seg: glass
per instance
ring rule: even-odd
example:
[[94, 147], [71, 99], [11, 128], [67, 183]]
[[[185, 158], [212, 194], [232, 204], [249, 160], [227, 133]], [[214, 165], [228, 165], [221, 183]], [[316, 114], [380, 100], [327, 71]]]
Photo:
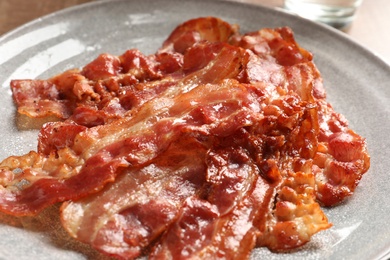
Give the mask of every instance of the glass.
[[324, 23], [337, 28], [342, 29], [348, 27], [354, 19], [356, 12], [357, 8], [362, 4], [362, 0], [285, 0], [284, 5], [285, 9], [297, 14], [305, 18], [316, 21]]

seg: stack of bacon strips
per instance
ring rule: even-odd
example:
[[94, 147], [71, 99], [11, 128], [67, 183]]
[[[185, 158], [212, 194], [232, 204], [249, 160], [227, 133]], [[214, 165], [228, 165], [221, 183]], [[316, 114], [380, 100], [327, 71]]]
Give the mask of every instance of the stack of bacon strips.
[[247, 259], [254, 247], [264, 246], [273, 251], [283, 251], [299, 247], [308, 242], [312, 235], [331, 226], [320, 207], [335, 205], [353, 193], [361, 177], [369, 168], [369, 157], [364, 139], [348, 128], [346, 120], [327, 103], [320, 74], [313, 63], [311, 53], [298, 46], [289, 28], [265, 29], [241, 35], [237, 28], [217, 18], [209, 17], [187, 21], [175, 29], [155, 54], [147, 56], [132, 48], [119, 56], [103, 54], [80, 70], [70, 70], [47, 80], [13, 80], [11, 86], [19, 113], [35, 118], [55, 116], [62, 120], [45, 124], [40, 131], [37, 150], [22, 156], [11, 156], [0, 164], [0, 211], [16, 216], [35, 215], [51, 205], [62, 202], [60, 213], [63, 227], [73, 237], [108, 255], [129, 260], [146, 254], [151, 259], [178, 259], [197, 258]]

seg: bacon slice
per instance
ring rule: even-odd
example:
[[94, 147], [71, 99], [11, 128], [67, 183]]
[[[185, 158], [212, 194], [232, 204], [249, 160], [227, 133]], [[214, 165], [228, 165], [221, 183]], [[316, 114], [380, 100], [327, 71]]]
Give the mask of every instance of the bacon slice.
[[[192, 173], [204, 178], [205, 167], [199, 162], [204, 162], [206, 149], [215, 141], [207, 139], [230, 135], [243, 126], [250, 125], [250, 118], [251, 110], [242, 111], [243, 106], [253, 108], [258, 104], [249, 91], [245, 91], [241, 85], [237, 85], [236, 90], [232, 84], [239, 84], [235, 81], [220, 85], [201, 85], [187, 93], [183, 94], [181, 98], [184, 102], [186, 97], [195, 98], [186, 102], [196, 101], [193, 110], [181, 117], [173, 119], [179, 122], [174, 127], [184, 136], [190, 133], [190, 137], [202, 140], [203, 147], [198, 148], [186, 158], [186, 153], [180, 152], [180, 157], [184, 157], [183, 167], [180, 160], [174, 158], [173, 165], [167, 164], [165, 157], [171, 154], [170, 150], [180, 151], [184, 149], [183, 145], [194, 147], [196, 145], [185, 143], [180, 139], [180, 146], [172, 142], [171, 147], [153, 161], [151, 174], [148, 166], [137, 171], [125, 174], [131, 181], [139, 175], [143, 176], [142, 171], [147, 170], [149, 182], [152, 174], [162, 173], [156, 181], [151, 183], [155, 189], [161, 189], [161, 192], [167, 192], [167, 188], [158, 188], [154, 185], [165, 185], [161, 178], [168, 178], [166, 182], [173, 182], [172, 178], [181, 178], [187, 175], [182, 171], [200, 168]], [[143, 238], [134, 238], [130, 240], [126, 238], [126, 234], [145, 234], [144, 226], [135, 226], [131, 224], [126, 225], [122, 223], [103, 226], [101, 232], [99, 226], [94, 226], [97, 230], [90, 230], [86, 228], [80, 228], [81, 222], [77, 224], [76, 228], [72, 228], [74, 224], [74, 212], [78, 212], [89, 225], [98, 221], [97, 225], [101, 223], [103, 213], [99, 213], [101, 217], [95, 219], [95, 215], [90, 219], [85, 215], [88, 213], [82, 213], [84, 208], [95, 210], [91, 214], [97, 214], [95, 205], [107, 205], [101, 199], [106, 198], [115, 204], [114, 208], [119, 208], [129, 214], [134, 214], [132, 205], [137, 202], [134, 192], [142, 198], [142, 204], [146, 198], [152, 199], [153, 195], [143, 196], [143, 192], [152, 193], [141, 181], [136, 181], [136, 185], [142, 185], [135, 189], [119, 188], [120, 183], [125, 182], [128, 187], [133, 186], [127, 182], [127, 177], [122, 177], [107, 192], [107, 197], [99, 193], [96, 199], [92, 200], [92, 206], [90, 197], [83, 201], [70, 204], [63, 209], [64, 226], [69, 228], [74, 236], [95, 246], [100, 250], [123, 257], [135, 256], [157, 236], [156, 234]], [[189, 192], [174, 192], [169, 198], [165, 198], [164, 193], [155, 195], [160, 199], [170, 199], [166, 203], [174, 208], [163, 209], [175, 217], [180, 206], [175, 206], [184, 200]], [[118, 193], [118, 189], [123, 191], [122, 198], [129, 196], [132, 200], [123, 202], [123, 206], [117, 205], [116, 200], [112, 201], [112, 193]], [[189, 110], [183, 102], [173, 102], [174, 106], [171, 110]], [[108, 207], [109, 214], [113, 214], [112, 218], [115, 224], [118, 218], [122, 219], [123, 213], [115, 213]], [[150, 211], [151, 204], [137, 206], [137, 210]], [[172, 219], [161, 218], [162, 226], [166, 228]], [[120, 239], [120, 242], [104, 236], [113, 233], [118, 234], [114, 236]], [[137, 216], [139, 222], [143, 223], [146, 216]], [[222, 101], [224, 105], [224, 111], [218, 111]], [[162, 167], [158, 163], [161, 159], [165, 163]], [[178, 176], [175, 175], [176, 167], [179, 167]], [[188, 160], [192, 160], [195, 165], [191, 166]], [[170, 139], [166, 139], [164, 143], [170, 143]], [[106, 241], [112, 241], [101, 244], [101, 240]], [[91, 232], [98, 235], [91, 237]], [[172, 132], [171, 136], [179, 136]], [[184, 183], [182, 188], [188, 189]], [[155, 228], [151, 230], [159, 230], [162, 228]], [[224, 85], [226, 90], [221, 92]], [[179, 103], [181, 107], [174, 107]], [[153, 202], [161, 206], [160, 202]], [[107, 228], [111, 228], [107, 231], [103, 231]], [[141, 143], [145, 142], [140, 138]], [[168, 128], [167, 123], [164, 127]], [[242, 118], [245, 120], [236, 120]], [[218, 122], [218, 124], [211, 123]]]
[[[258, 149], [258, 153], [266, 153], [256, 146], [251, 147], [247, 134], [238, 135], [236, 132], [244, 126], [251, 127], [255, 122], [259, 122], [264, 119], [259, 110], [255, 110], [259, 115], [252, 114], [254, 108], [259, 105], [256, 101], [255, 91], [252, 87], [248, 86], [248, 91], [242, 89], [233, 93], [231, 84], [224, 92], [226, 94], [221, 98], [221, 85], [218, 85], [215, 98], [219, 98], [225, 104], [223, 113], [216, 113], [215, 107], [219, 107], [219, 104], [215, 102], [209, 102], [213, 99], [213, 95], [200, 93], [203, 87], [208, 91], [212, 90], [212, 85], [201, 85], [187, 93], [185, 94], [194, 98], [195, 94], [190, 92], [195, 91], [199, 97], [207, 98], [210, 105], [202, 106], [201, 110], [197, 109], [189, 113], [190, 116], [197, 124], [188, 125], [189, 121], [185, 124], [186, 128], [182, 130], [183, 134], [188, 133], [197, 134], [204, 137], [198, 137], [198, 140], [203, 140], [206, 149], [211, 149], [210, 145], [215, 146], [222, 145], [227, 148], [218, 149], [214, 152], [210, 151], [208, 153], [209, 160], [208, 167], [207, 182], [203, 188], [207, 188], [207, 203], [212, 203], [218, 211], [211, 224], [220, 226], [222, 229], [215, 232], [215, 236], [222, 237], [227, 237], [227, 234], [223, 235], [219, 232], [228, 233], [232, 232], [227, 227], [237, 225], [232, 225], [230, 215], [233, 210], [249, 212], [253, 209], [247, 207], [236, 209], [240, 205], [247, 194], [252, 192], [253, 186], [260, 174], [256, 165], [252, 159], [248, 158], [247, 150]], [[93, 217], [86, 217], [85, 209], [93, 208], [96, 212], [95, 202], [101, 205], [106, 205], [105, 201], [100, 201], [101, 198], [109, 199], [112, 195], [106, 196], [99, 193], [96, 198], [91, 201], [91, 198], [75, 203], [70, 204], [63, 209], [64, 227], [70, 226], [72, 235], [83, 241], [91, 243], [99, 249], [114, 255], [122, 257], [136, 256], [142, 251], [143, 247], [147, 247], [157, 235], [155, 234], [142, 239], [138, 237], [128, 241], [125, 234], [129, 233], [134, 234], [150, 234], [142, 231], [147, 224], [139, 226], [135, 226], [132, 224], [113, 224], [103, 226], [104, 229], [110, 227], [109, 231], [100, 232], [100, 227], [95, 226], [102, 222], [102, 217], [96, 218], [94, 214]], [[254, 244], [257, 227], [250, 222], [246, 224], [252, 234], [250, 241], [252, 246], [248, 246], [242, 253], [247, 255]], [[98, 223], [94, 225], [95, 229], [90, 230], [86, 228], [81, 228], [82, 224], [81, 221], [73, 221], [75, 212], [80, 216], [83, 216], [83, 222], [89, 223], [88, 227], [97, 221]], [[168, 227], [172, 220], [161, 217], [162, 227], [153, 229], [157, 230]], [[120, 197], [128, 197], [126, 190], [116, 187], [110, 189], [108, 194], [117, 193], [119, 189], [126, 193]], [[178, 214], [179, 208], [172, 208], [167, 206], [166, 211], [171, 213], [175, 216]], [[268, 207], [272, 197], [268, 195], [267, 200], [259, 200], [258, 202]], [[148, 223], [147, 216], [141, 216], [137, 215], [137, 220], [142, 223]], [[240, 245], [242, 239], [248, 239], [251, 237], [244, 234], [235, 238]], [[136, 189], [138, 195], [150, 189], [143, 187], [143, 183], [139, 183], [141, 190]], [[132, 208], [132, 204], [135, 200], [121, 206], [111, 206], [117, 208], [127, 207]], [[155, 205], [145, 204], [142, 208], [153, 210]], [[254, 214], [246, 217], [253, 222], [258, 215]], [[139, 172], [125, 174], [131, 178], [140, 174]], [[268, 172], [261, 173], [269, 179], [275, 179], [274, 175], [268, 176]], [[115, 236], [119, 241], [110, 238], [105, 234], [116, 234]], [[267, 211], [259, 211], [258, 213], [264, 219]], [[114, 223], [123, 218], [115, 215], [113, 217]], [[174, 171], [169, 172], [161, 171], [170, 178]], [[223, 245], [214, 245], [217, 249], [210, 249], [210, 254]], [[269, 128], [264, 134], [271, 132], [275, 132], [273, 128]], [[175, 248], [180, 248], [170, 242], [168, 243]], [[248, 95], [238, 95], [236, 94], [248, 92]], [[165, 182], [158, 180], [156, 181], [159, 185]], [[259, 190], [252, 196], [259, 196]], [[177, 200], [182, 202], [186, 197]], [[99, 235], [91, 237], [91, 233]], [[228, 100], [228, 95], [234, 94]], [[199, 122], [199, 112], [202, 116]], [[233, 246], [230, 252], [235, 252]], [[200, 162], [204, 160], [202, 154]], [[111, 199], [111, 203], [118, 203]], [[99, 244], [102, 239], [105, 243]], [[226, 140], [226, 138], [232, 138], [233, 140]], [[127, 213], [133, 211], [123, 210]], [[184, 192], [179, 192], [180, 197]], [[163, 199], [163, 194], [158, 197]], [[217, 126], [212, 122], [218, 122]], [[256, 123], [256, 129], [260, 125]], [[252, 152], [252, 156], [258, 154]], [[153, 164], [153, 167], [161, 168]], [[266, 187], [265, 183], [260, 187]], [[132, 188], [130, 194], [134, 194]], [[202, 190], [196, 193], [204, 193]], [[143, 209], [137, 207], [137, 211]], [[115, 183], [122, 183], [119, 180]], [[172, 202], [168, 205], [176, 204]], [[263, 158], [257, 158], [258, 161]], [[258, 180], [264, 182], [264, 179]], [[252, 207], [254, 210], [258, 207]], [[179, 243], [185, 243], [184, 240]], [[194, 99], [199, 102], [198, 98]], [[278, 117], [273, 120], [277, 121]], [[180, 121], [184, 121], [183, 117]]]
[[[168, 132], [180, 122], [179, 118], [190, 111], [185, 111], [196, 105], [200, 105], [211, 100], [202, 99], [202, 94], [222, 101], [231, 99], [219, 93], [224, 87], [218, 86], [203, 86], [198, 90], [191, 90], [204, 82], [217, 82], [225, 78], [229, 78], [239, 75], [241, 63], [232, 63], [233, 59], [241, 58], [243, 51], [225, 44], [220, 44], [220, 54], [206, 67], [186, 76], [176, 83], [175, 87], [168, 88], [159, 96], [145, 103], [137, 112], [135, 116], [128, 116], [106, 125], [99, 127], [87, 129], [76, 135], [72, 146], [52, 152], [49, 156], [33, 152], [25, 156], [19, 157], [11, 157], [2, 163], [2, 172], [13, 180], [6, 184], [8, 188], [2, 191], [4, 199], [1, 207], [7, 212], [20, 215], [29, 214], [34, 214], [50, 204], [60, 201], [79, 198], [101, 189], [108, 182], [112, 182], [120, 169], [135, 164], [145, 163], [153, 158], [165, 146], [169, 145], [167, 138], [176, 137]], [[100, 177], [94, 177], [95, 182], [90, 182], [82, 188], [78, 187], [84, 178], [89, 178], [99, 167]], [[243, 88], [229, 88], [230, 84], [225, 84], [226, 94], [239, 96]], [[220, 69], [222, 63], [234, 64], [224, 70], [216, 77], [211, 77], [213, 72]], [[56, 173], [64, 168], [69, 172], [65, 177]], [[139, 145], [140, 140], [145, 140], [145, 145]], [[20, 203], [24, 206], [15, 207], [15, 203]], [[161, 121], [166, 117], [170, 117], [172, 119]], [[78, 158], [72, 161], [68, 162], [69, 158]], [[22, 172], [15, 174], [15, 170], [19, 171], [19, 167]], [[187, 123], [184, 118], [182, 124]], [[184, 92], [183, 98], [179, 95]], [[199, 104], [194, 102], [199, 99]], [[23, 161], [22, 165], [17, 161]], [[59, 188], [63, 192], [57, 192]], [[172, 112], [166, 113], [167, 110]]]
[[[77, 198], [101, 189], [105, 183], [113, 181], [121, 168], [146, 163], [154, 158], [171, 143], [178, 136], [170, 131], [180, 132], [180, 126], [202, 124], [202, 118], [194, 118], [190, 115], [194, 109], [206, 105], [225, 106], [230, 107], [229, 111], [233, 111], [240, 106], [240, 100], [234, 101], [234, 98], [247, 95], [241, 86], [233, 87], [227, 82], [225, 85], [203, 85], [189, 92], [179, 95], [184, 89], [176, 88], [178, 97], [171, 100], [166, 97], [176, 94], [172, 91], [168, 91], [162, 96], [144, 105], [135, 117], [127, 117], [101, 127], [87, 129], [77, 134], [73, 142], [73, 146], [54, 151], [47, 156], [33, 152], [27, 155], [19, 157], [11, 157], [2, 162], [2, 174], [12, 176], [12, 181], [7, 184], [7, 189], [2, 189], [3, 197], [1, 208], [5, 211], [20, 215], [35, 213], [54, 202]], [[81, 180], [93, 178], [93, 182], [85, 183]], [[69, 173], [65, 175], [57, 173], [65, 170]], [[99, 176], [92, 177], [95, 171], [100, 172]], [[12, 172], [19, 169], [22, 171], [17, 173]], [[225, 88], [224, 93], [219, 93]], [[226, 101], [231, 99], [231, 104]], [[205, 95], [209, 99], [203, 99]], [[151, 115], [150, 111], [155, 111]]]
[[14, 80], [11, 85], [19, 112], [32, 117], [56, 116], [66, 120], [43, 125], [39, 135], [38, 150], [23, 156], [11, 156], [0, 163], [0, 210], [13, 215], [33, 215], [56, 202], [64, 202], [61, 208], [62, 224], [71, 236], [106, 254], [127, 260], [147, 253], [151, 259], [172, 258], [214, 258], [247, 259], [255, 246], [265, 246], [274, 251], [282, 251], [299, 247], [308, 242], [312, 235], [331, 226], [318, 204], [335, 205], [353, 193], [361, 177], [369, 168], [369, 157], [364, 139], [348, 128], [346, 120], [327, 103], [321, 77], [312, 60], [312, 54], [297, 45], [289, 28], [265, 29], [245, 34], [238, 34], [238, 27], [213, 17], [190, 20], [178, 26], [154, 55], [146, 56], [136, 50], [130, 50], [119, 56], [103, 54], [80, 70], [70, 70], [47, 80]]
[[248, 157], [247, 151], [228, 147], [230, 148], [219, 149], [208, 153], [207, 197], [203, 199], [197, 196], [191, 196], [184, 203], [178, 216], [178, 220], [169, 228], [160, 241], [153, 249], [150, 255], [150, 259], [161, 259], [186, 257], [187, 258], [222, 258], [243, 259], [248, 258], [251, 251], [255, 244], [259, 232], [256, 222], [265, 215], [269, 203], [273, 194], [272, 186], [259, 176], [258, 169], [252, 159]]
[[[141, 254], [142, 250], [146, 247], [163, 232], [174, 221], [184, 199], [195, 194], [204, 181], [205, 164], [203, 159], [206, 151], [205, 147], [197, 141], [191, 138], [183, 138], [178, 142], [172, 144], [169, 149], [151, 163], [141, 168], [133, 168], [129, 169], [117, 179], [115, 183], [110, 184], [100, 193], [77, 202], [64, 203], [61, 214], [64, 226], [71, 235], [81, 241], [89, 243], [101, 251], [125, 258], [133, 258]], [[196, 148], [182, 152], [189, 146]]]
[[[226, 140], [226, 136], [232, 137], [230, 133], [236, 132], [229, 129], [240, 129], [240, 127], [231, 127], [236, 125], [240, 122], [244, 122], [247, 127], [251, 125], [250, 117], [244, 116], [248, 120], [243, 121], [233, 120], [235, 121], [229, 121], [229, 124], [221, 123], [221, 127], [212, 130], [215, 135], [224, 137], [224, 141], [218, 141], [218, 145], [220, 143], [230, 148], [219, 150], [217, 153], [209, 152], [210, 159], [213, 158], [208, 167], [209, 174], [207, 180], [207, 187], [208, 201], [201, 202], [201, 206], [204, 203], [211, 203], [215, 206], [214, 210], [217, 209], [217, 215], [212, 220], [210, 225], [214, 226], [215, 225], [219, 226], [221, 230], [215, 232], [213, 236], [217, 238], [208, 238], [211, 240], [215, 239], [215, 243], [220, 240], [216, 237], [227, 237], [227, 234], [234, 235], [232, 230], [226, 228], [231, 226], [237, 228], [239, 226], [232, 224], [231, 213], [233, 211], [238, 211], [234, 214], [240, 215], [239, 213], [243, 211], [242, 217], [246, 216], [248, 222], [246, 224], [251, 235], [243, 233], [234, 237], [238, 244], [242, 243], [247, 244], [246, 250], [244, 250], [236, 256], [247, 256], [254, 245], [256, 239], [256, 235], [260, 232], [257, 231], [258, 227], [251, 224], [251, 223], [260, 218], [265, 220], [267, 211], [264, 210], [253, 213], [252, 207], [257, 209], [257, 207], [253, 207], [253, 202], [251, 205], [250, 201], [256, 199], [260, 204], [264, 204], [263, 208], [265, 207], [269, 207], [273, 193], [272, 189], [266, 200], [262, 200], [257, 197], [261, 191], [260, 190], [253, 194], [254, 198], [248, 198], [249, 202], [245, 202], [252, 206], [242, 206], [241, 201], [248, 195], [245, 193], [251, 193], [253, 188], [254, 179], [258, 178], [259, 174], [256, 164], [252, 163], [247, 166], [243, 166], [242, 168], [236, 166], [237, 162], [233, 161], [243, 157], [239, 160], [247, 160], [245, 154], [239, 155], [240, 147], [248, 145], [249, 138], [243, 136], [239, 143], [235, 137], [233, 141]], [[142, 244], [140, 241], [138, 245], [132, 240], [131, 244], [133, 247], [128, 248], [129, 246], [122, 241], [126, 240], [121, 238], [120, 242], [115, 243], [122, 246], [120, 250], [118, 245], [114, 250], [108, 250], [111, 254], [115, 254], [124, 257], [130, 254], [138, 255], [142, 248]], [[216, 117], [215, 110], [213, 114], [207, 111], [214, 111], [210, 109], [216, 106], [214, 102], [212, 106], [203, 107], [202, 110], [196, 110], [202, 112], [203, 118], [202, 128], [199, 132], [204, 135], [212, 131], [206, 131], [210, 126], [203, 125], [207, 122], [221, 122], [221, 118]], [[285, 111], [291, 115], [283, 114], [278, 114], [278, 117], [275, 117], [274, 121], [279, 121], [283, 119], [288, 122], [291, 128], [300, 122], [296, 120], [294, 125], [289, 119], [289, 117], [294, 117], [293, 114], [298, 114], [302, 112], [297, 107], [295, 110]], [[215, 253], [215, 250], [220, 250], [224, 251], [229, 250], [226, 248], [223, 250], [220, 247], [224, 246], [221, 244], [216, 244], [213, 249], [211, 248], [207, 250], [202, 246], [199, 250], [206, 250], [210, 254]], [[271, 123], [269, 118], [266, 122], [260, 122], [263, 120], [265, 121], [265, 117], [258, 116], [253, 120], [256, 120], [256, 131], [260, 131], [258, 129], [262, 123]], [[167, 248], [159, 246], [156, 252], [151, 255], [156, 254], [155, 258], [162, 254], [167, 254]], [[252, 103], [242, 100], [239, 104], [246, 104], [247, 111], [252, 111], [256, 103]], [[122, 229], [130, 228], [127, 232], [129, 232], [137, 234], [142, 232], [136, 230], [134, 226], [125, 225]], [[170, 248], [180, 249], [179, 245], [173, 244], [168, 234], [165, 241], [171, 241], [171, 242], [167, 242]], [[258, 89], [248, 86], [250, 91], [253, 95], [262, 93], [261, 89]], [[263, 133], [275, 132], [279, 127], [275, 126], [274, 128], [263, 129]], [[80, 210], [69, 210], [66, 207], [62, 214], [68, 215], [72, 215], [72, 213]], [[267, 176], [267, 179], [278, 179], [274, 176], [265, 170], [262, 174]], [[84, 205], [89, 204], [89, 200], [78, 203], [77, 204], [79, 208], [90, 207]], [[233, 107], [230, 111], [233, 112], [239, 113], [243, 107]], [[220, 162], [224, 162], [222, 158], [233, 156], [235, 160], [230, 159], [221, 165]], [[86, 232], [85, 234], [91, 234], [91, 232], [87, 232], [83, 228], [82, 230], [79, 225], [77, 227], [78, 233], [82, 232]], [[258, 179], [261, 183], [259, 189], [266, 186], [263, 179]], [[229, 100], [225, 96], [225, 109], [231, 106], [227, 105]], [[178, 243], [182, 243], [183, 245], [187, 245], [186, 240], [178, 240]], [[146, 248], [151, 241], [147, 240], [143, 245]], [[235, 247], [229, 249], [232, 255], [235, 251]], [[294, 99], [290, 99], [285, 101], [294, 104]], [[259, 148], [258, 148], [257, 147], [259, 154], [266, 153]], [[270, 100], [271, 101], [277, 103], [277, 97]], [[192, 131], [196, 131], [196, 126], [191, 126]], [[257, 146], [253, 145], [252, 149], [246, 148], [250, 150], [256, 149]], [[119, 229], [118, 225], [114, 225], [114, 230]], [[324, 226], [327, 223], [326, 218], [321, 218], [325, 222]], [[91, 223], [94, 220], [88, 219], [87, 223]], [[266, 147], [271, 147], [271, 139], [270, 142]], [[315, 232], [316, 229], [310, 229], [310, 232]], [[269, 162], [270, 158], [265, 158], [267, 163]], [[239, 97], [235, 95], [234, 100], [237, 100]], [[228, 169], [232, 164], [235, 168]], [[181, 227], [181, 222], [175, 222]], [[260, 140], [267, 140], [263, 136]], [[242, 146], [234, 147], [238, 143]], [[203, 99], [206, 96], [210, 97], [210, 95], [203, 95]], [[101, 251], [102, 248], [95, 244]], [[199, 88], [193, 90], [199, 92]], [[307, 120], [311, 120], [311, 118], [307, 116]], [[221, 172], [222, 176], [221, 176], [216, 172]], [[320, 210], [317, 214], [323, 214]], [[133, 249], [134, 246], [141, 248]], [[260, 111], [254, 110], [258, 113], [262, 113]], [[197, 252], [202, 255], [206, 253]], [[193, 93], [187, 93], [192, 96], [193, 96]], [[116, 235], [119, 231], [114, 231]], [[142, 217], [139, 221], [143, 222]], [[66, 221], [63, 225], [67, 226]], [[124, 232], [119, 232], [119, 234], [123, 234]], [[171, 233], [176, 231], [167, 231]], [[122, 237], [122, 235], [118, 235], [117, 237]], [[218, 164], [213, 167], [214, 163]], [[194, 239], [191, 235], [189, 238]], [[249, 214], [251, 215], [245, 215], [244, 213]], [[266, 228], [262, 227], [263, 231]], [[202, 237], [205, 234], [201, 233]], [[266, 105], [266, 102], [262, 103]], [[195, 118], [199, 118], [197, 115]], [[226, 126], [230, 126], [227, 129]], [[233, 135], [237, 137], [237, 134]], [[296, 146], [294, 149], [298, 149]], [[196, 197], [194, 199], [199, 200]], [[314, 201], [313, 204], [317, 204]], [[191, 209], [189, 212], [193, 212]], [[193, 213], [187, 213], [191, 215]], [[199, 216], [196, 213], [195, 216]], [[191, 216], [187, 216], [187, 219]], [[235, 221], [239, 221], [236, 218]], [[168, 227], [168, 224], [164, 225]], [[171, 251], [170, 254], [174, 254]], [[239, 190], [234, 190], [235, 188]], [[195, 114], [189, 113], [193, 115]], [[204, 117], [208, 116], [208, 118]], [[105, 246], [107, 246], [106, 242]]]
[[[341, 115], [333, 110], [332, 106], [327, 102], [321, 76], [319, 72], [312, 61], [312, 55], [295, 43], [291, 29], [285, 28], [279, 28], [275, 30], [265, 29], [243, 35], [236, 35], [230, 40], [233, 45], [251, 50], [264, 61], [249, 64], [247, 75], [249, 82], [269, 82], [274, 85], [285, 86], [287, 90], [292, 90], [300, 95], [302, 99], [315, 103], [318, 109], [314, 116], [318, 117], [318, 132], [313, 134], [317, 135], [318, 142], [317, 149], [310, 149], [316, 153], [312, 170], [315, 174], [316, 184], [316, 199], [326, 206], [332, 206], [338, 204], [353, 193], [363, 175], [369, 169], [370, 160], [364, 139], [349, 128], [346, 119]], [[302, 84], [311, 84], [310, 91], [302, 91]], [[266, 73], [261, 73], [259, 66], [268, 68]]]
[[[129, 50], [117, 57], [109, 54], [103, 54], [87, 65], [81, 70], [76, 69], [70, 70], [47, 80], [11, 80], [11, 87], [14, 99], [18, 107], [18, 112], [34, 118], [54, 116], [60, 119], [70, 119], [78, 123], [89, 127], [104, 124], [123, 117], [124, 113], [137, 104], [128, 98], [132, 93], [140, 95], [139, 90], [143, 87], [142, 82], [148, 82], [145, 96], [156, 84], [149, 83], [161, 79], [168, 73], [172, 73], [180, 69], [182, 65], [182, 55], [177, 53], [167, 53], [145, 56], [137, 50]], [[164, 84], [160, 83], [158, 87], [152, 89], [153, 93], [164, 89]]]

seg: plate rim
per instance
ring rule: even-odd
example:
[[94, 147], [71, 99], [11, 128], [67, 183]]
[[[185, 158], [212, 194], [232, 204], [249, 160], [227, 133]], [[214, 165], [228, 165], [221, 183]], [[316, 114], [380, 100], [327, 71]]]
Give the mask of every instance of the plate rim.
[[[213, 0], [217, 2], [229, 3], [233, 5], [244, 5], [276, 13], [282, 12], [285, 16], [289, 16], [292, 19], [299, 20], [302, 22], [308, 23], [312, 26], [317, 27], [329, 34], [332, 34], [345, 44], [350, 44], [360, 51], [360, 53], [365, 55], [368, 59], [375, 61], [375, 65], [387, 72], [390, 72], [390, 65], [382, 58], [380, 56], [369, 49], [346, 35], [346, 34], [328, 26], [304, 19], [279, 8], [272, 8], [267, 6], [250, 3], [245, 3], [232, 0]], [[51, 19], [56, 16], [64, 15], [92, 6], [97, 6], [107, 4], [113, 4], [116, 2], [126, 2], [126, 0], [97, 0], [65, 8], [34, 19], [12, 30], [5, 33], [0, 36], [0, 47], [14, 36], [18, 36], [18, 34], [23, 34], [23, 30], [27, 30], [32, 27]], [[384, 257], [390, 253], [390, 243], [388, 249], [378, 253], [378, 257]], [[198, 2], [209, 2], [206, 0], [183, 0], [181, 1]]]

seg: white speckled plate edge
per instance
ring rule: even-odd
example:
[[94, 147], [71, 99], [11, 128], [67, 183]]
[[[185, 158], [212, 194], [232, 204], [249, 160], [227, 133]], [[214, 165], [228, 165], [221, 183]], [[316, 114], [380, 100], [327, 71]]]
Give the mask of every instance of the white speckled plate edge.
[[[93, 59], [100, 53], [105, 52], [119, 54], [130, 48], [137, 48], [146, 53], [153, 53], [176, 25], [188, 19], [208, 15], [221, 17], [229, 22], [239, 24], [242, 32], [251, 31], [266, 27], [291, 26], [300, 45], [314, 53], [315, 61], [323, 76], [329, 99], [337, 111], [345, 115], [353, 129], [366, 138], [371, 156], [371, 168], [363, 178], [354, 196], [341, 205], [324, 211], [335, 226], [314, 236], [311, 242], [299, 250], [278, 255], [263, 248], [254, 250], [252, 259], [380, 259], [390, 250], [390, 204], [387, 199], [390, 186], [388, 181], [390, 165], [388, 149], [390, 142], [388, 136], [390, 116], [390, 70], [388, 65], [375, 55], [336, 30], [304, 20], [280, 11], [263, 7], [234, 2], [197, 0], [168, 0], [164, 1], [152, 0], [134, 1], [114, 0], [93, 2], [64, 10], [38, 19], [2, 36], [0, 40], [0, 53], [1, 113], [0, 124], [3, 137], [0, 141], [0, 160], [12, 154], [23, 154], [35, 148], [37, 130], [17, 130], [15, 111], [9, 89], [9, 80], [17, 78], [46, 78], [73, 67], [80, 67]], [[45, 234], [17, 228], [0, 223], [0, 259], [89, 259], [87, 256], [54, 243]]]

